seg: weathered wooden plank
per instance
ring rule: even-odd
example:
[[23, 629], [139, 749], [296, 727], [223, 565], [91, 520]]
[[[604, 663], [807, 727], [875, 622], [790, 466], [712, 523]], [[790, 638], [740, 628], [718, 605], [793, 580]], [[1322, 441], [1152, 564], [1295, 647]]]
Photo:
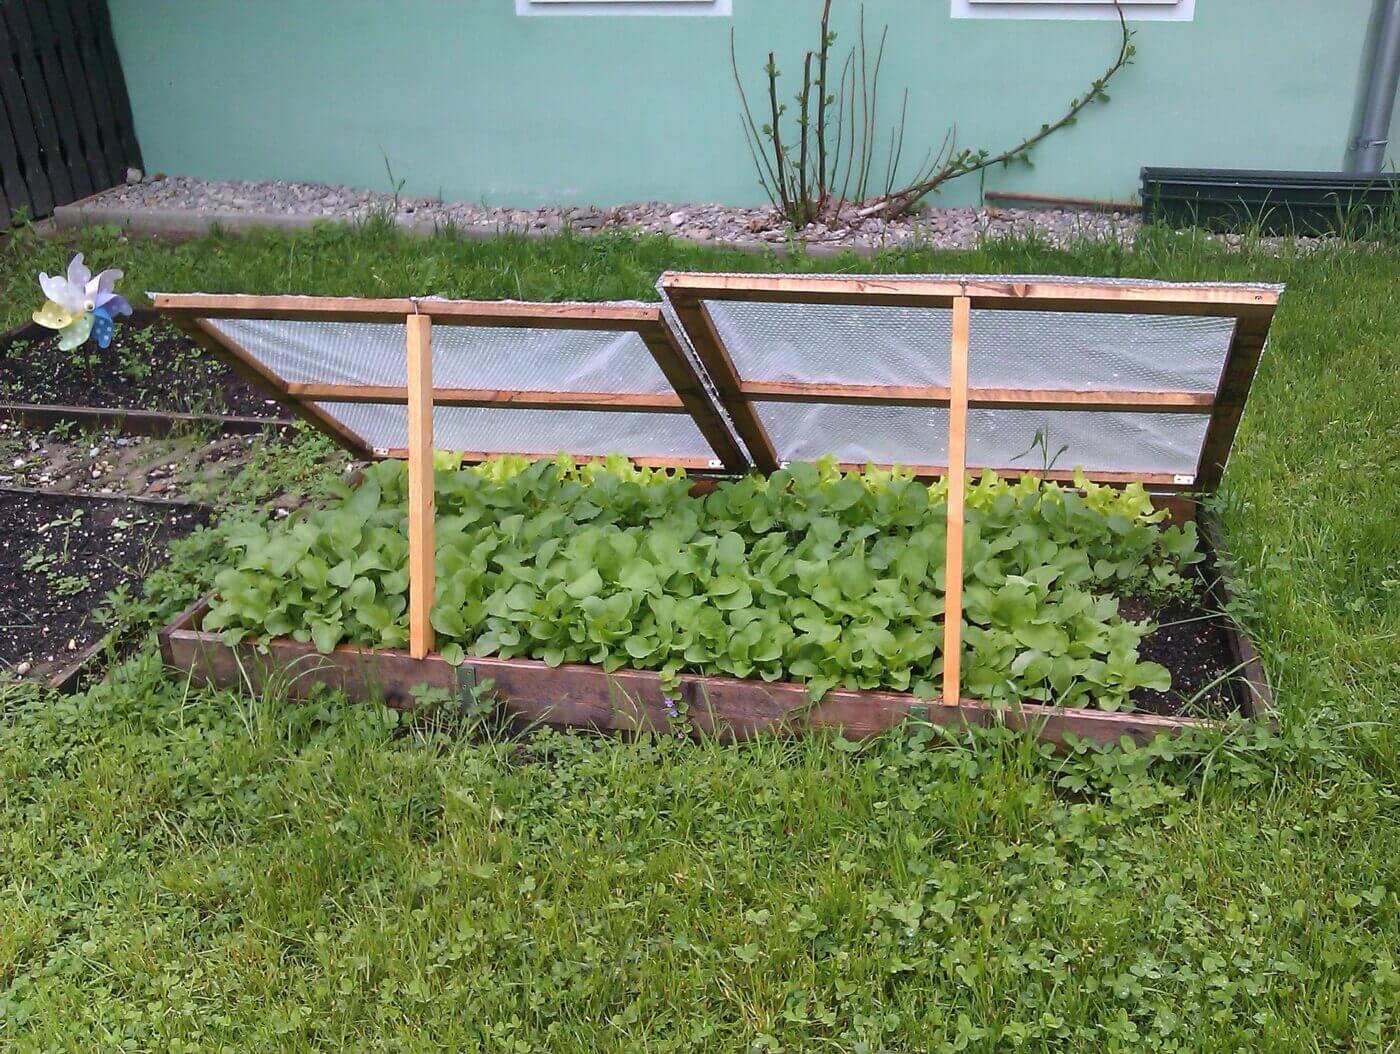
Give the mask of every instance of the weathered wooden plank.
[[127, 435], [165, 436], [210, 430], [220, 434], [256, 434], [266, 430], [289, 426], [291, 422], [281, 418], [262, 418], [240, 415], [220, 415], [50, 404], [0, 403], [0, 419], [12, 421], [29, 428], [48, 430], [59, 424], [75, 425], [82, 429], [111, 429]]
[[[459, 670], [433, 654], [419, 661], [403, 650], [341, 647], [323, 656], [312, 645], [286, 640], [271, 641], [263, 651], [225, 646], [217, 635], [196, 629], [203, 607], [194, 604], [159, 634], [165, 664], [196, 682], [260, 692], [276, 687], [292, 698], [305, 698], [319, 685], [344, 692], [350, 699], [379, 701], [410, 710], [418, 686], [456, 691], [489, 678], [502, 713], [519, 723], [625, 732], [674, 732], [682, 726], [670, 716], [657, 673], [625, 669], [607, 673], [592, 665], [564, 665], [553, 668], [535, 660], [468, 657]], [[760, 735], [830, 730], [852, 740], [876, 736], [908, 720], [954, 728], [1005, 723], [1061, 746], [1076, 738], [1112, 745], [1125, 736], [1138, 743], [1186, 729], [1214, 726], [1210, 720], [1026, 704], [998, 709], [970, 698], [948, 707], [895, 692], [832, 690], [813, 706], [803, 684], [681, 674], [678, 700], [693, 732], [734, 741]]]
[[58, 127], [59, 117], [50, 96], [49, 86], [39, 59], [39, 45], [27, 4], [0, 4], [0, 14], [8, 23], [16, 50], [16, 59], [41, 152], [41, 163], [56, 203], [66, 203], [75, 200], [77, 196], [63, 156]]
[[679, 338], [663, 314], [656, 329], [643, 331], [642, 336], [654, 360], [724, 467], [730, 472], [741, 473], [749, 468], [749, 461], [711, 400], [711, 396], [691, 363], [682, 350]]
[[1214, 515], [1202, 513], [1198, 518], [1203, 549], [1214, 562], [1215, 574], [1208, 579], [1208, 591], [1218, 610], [1226, 613], [1225, 635], [1235, 671], [1232, 680], [1239, 689], [1239, 702], [1243, 713], [1250, 718], [1265, 721], [1276, 727], [1277, 719], [1270, 682], [1256, 646], [1250, 636], [1229, 612], [1232, 598], [1225, 571], [1233, 565], [1224, 541], [1223, 528]]
[[626, 332], [660, 325], [660, 309], [649, 305], [521, 302], [277, 295], [155, 293], [152, 297], [154, 307], [165, 314], [212, 318], [307, 321], [400, 322], [405, 316], [416, 312], [432, 317], [437, 325], [454, 325]]
[[71, 185], [75, 199], [86, 197], [106, 186], [103, 175], [90, 169], [84, 137], [93, 126], [93, 116], [84, 92], [74, 92], [74, 78], [66, 68], [63, 41], [55, 29], [49, 3], [25, 4], [33, 32], [39, 67], [42, 72], [48, 97], [54, 109], [56, 134], [61, 150], [61, 162]]
[[1234, 441], [1256, 370], [1262, 356], [1270, 325], [1270, 317], [1255, 317], [1238, 320], [1227, 352], [1213, 411], [1202, 447], [1196, 473], [1196, 487], [1208, 493], [1218, 488]]
[[[680, 396], [667, 393], [650, 393], [563, 391], [518, 389], [434, 388], [433, 398], [435, 405], [466, 407], [508, 407], [522, 409], [542, 409], [671, 413], [684, 414], [688, 412]], [[409, 395], [407, 387], [368, 385], [288, 383], [287, 394], [293, 397], [320, 402], [349, 403], [384, 403], [407, 404]]]
[[[679, 469], [701, 471], [714, 470], [710, 459], [699, 457], [680, 457], [660, 455], [626, 455], [627, 460], [640, 467]], [[553, 460], [561, 451], [536, 451], [498, 450], [494, 451], [472, 450], [454, 451], [453, 454], [460, 456], [464, 463], [477, 463], [500, 457], [521, 457], [531, 460]], [[602, 462], [606, 456], [598, 454], [586, 454], [563, 451], [577, 462]], [[389, 448], [375, 453], [379, 456], [402, 460], [408, 457], [407, 448]]]
[[114, 168], [102, 135], [103, 117], [91, 88], [91, 75], [85, 67], [82, 49], [82, 36], [73, 20], [70, 0], [51, 0], [46, 8], [56, 40], [55, 49], [67, 86], [75, 117], [73, 122], [94, 192], [114, 185], [125, 180], [125, 168]]
[[1272, 309], [1277, 300], [1277, 290], [1261, 286], [1234, 287], [1110, 282], [1067, 282], [1050, 279], [1024, 279], [1012, 281], [971, 276], [956, 279], [889, 276], [718, 275], [703, 273], [666, 273], [660, 282], [668, 294], [691, 298], [823, 304], [950, 307], [956, 297], [966, 295], [974, 301], [974, 308], [1125, 313], [1242, 316]]
[[[8, 58], [21, 48], [11, 27], [10, 5], [0, 4], [0, 87], [0, 103], [4, 108], [15, 149], [16, 179], [7, 190], [6, 195], [13, 208], [27, 207], [31, 219], [50, 215], [55, 204], [55, 194], [45, 169], [43, 151], [18, 64]], [[0, 135], [0, 143], [6, 139]]]
[[[1201, 392], [1097, 389], [1093, 390], [994, 388], [970, 388], [967, 392], [969, 406], [975, 408], [1090, 410], [1125, 412], [1207, 413], [1214, 402], [1214, 393]], [[748, 398], [763, 401], [809, 403], [833, 402], [901, 406], [948, 406], [951, 388], [942, 385], [896, 386], [749, 380], [740, 384], [740, 392]]]
[[727, 410], [757, 469], [765, 474], [780, 468], [779, 456], [773, 443], [754, 408], [742, 392], [740, 376], [703, 304], [696, 300], [682, 296], [671, 296], [672, 305], [706, 371], [714, 383]]
[[94, 126], [91, 131], [107, 176], [105, 186], [116, 186], [125, 180], [128, 164], [137, 164], [139, 159], [128, 162], [122, 143], [118, 112], [108, 91], [106, 77], [92, 27], [86, 24], [85, 0], [58, 0], [52, 5], [57, 27], [68, 39], [70, 45], [77, 53], [79, 66], [95, 115]]
[[115, 116], [114, 124], [125, 165], [140, 167], [143, 161], [135, 132], [134, 121], [119, 54], [118, 55], [106, 0], [85, 0], [88, 13], [87, 23], [100, 61], [100, 65]]
[[[1171, 491], [1188, 489], [1190, 485], [1177, 482], [1176, 477], [1168, 473], [1149, 473], [1102, 471], [1084, 471], [1084, 477], [1092, 482], [1113, 485], [1140, 483], [1153, 488]], [[978, 464], [973, 457], [966, 468], [974, 472], [991, 471], [1002, 477], [1017, 478], [1023, 475], [1060, 482], [1071, 482], [1074, 477], [1074, 469], [1046, 469], [1029, 466], [990, 466]], [[844, 471], [862, 471], [869, 466], [883, 471], [898, 468], [920, 479], [930, 480], [947, 474], [948, 466], [936, 464], [905, 464], [853, 462], [839, 462], [839, 467]]]

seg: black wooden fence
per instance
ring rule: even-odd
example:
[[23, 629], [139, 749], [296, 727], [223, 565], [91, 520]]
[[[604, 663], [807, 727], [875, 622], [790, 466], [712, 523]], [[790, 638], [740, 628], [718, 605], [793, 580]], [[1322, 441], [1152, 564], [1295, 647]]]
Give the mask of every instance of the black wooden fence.
[[0, 229], [7, 227], [16, 213], [35, 219], [50, 215], [54, 208], [123, 182], [129, 167], [141, 164], [124, 78], [114, 42], [106, 0], [0, 0]]

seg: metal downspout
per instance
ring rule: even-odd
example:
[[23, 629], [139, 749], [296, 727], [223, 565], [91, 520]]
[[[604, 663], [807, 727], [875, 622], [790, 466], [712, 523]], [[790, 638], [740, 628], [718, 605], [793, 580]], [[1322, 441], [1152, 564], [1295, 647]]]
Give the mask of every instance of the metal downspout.
[[1356, 173], [1380, 173], [1385, 162], [1390, 127], [1400, 76], [1400, 0], [1385, 0], [1376, 36], [1375, 48], [1370, 60], [1357, 135], [1349, 152], [1347, 170]]

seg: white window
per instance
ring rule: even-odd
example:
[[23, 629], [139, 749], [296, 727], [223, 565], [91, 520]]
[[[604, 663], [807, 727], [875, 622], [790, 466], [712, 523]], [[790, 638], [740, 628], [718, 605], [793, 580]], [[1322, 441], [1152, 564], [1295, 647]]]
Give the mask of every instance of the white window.
[[[951, 14], [953, 18], [1016, 19], [1118, 19], [1118, 13], [1112, 0], [952, 0]], [[1195, 0], [1120, 0], [1124, 15], [1131, 21], [1191, 21], [1194, 14]]]
[[516, 0], [517, 15], [679, 15], [726, 16], [731, 14], [732, 0]]

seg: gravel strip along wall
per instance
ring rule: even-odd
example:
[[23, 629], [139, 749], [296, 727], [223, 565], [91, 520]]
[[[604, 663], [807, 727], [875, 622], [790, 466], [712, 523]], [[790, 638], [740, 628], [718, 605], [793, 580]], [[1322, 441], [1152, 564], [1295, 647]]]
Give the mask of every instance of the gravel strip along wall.
[[[391, 215], [401, 228], [426, 233], [449, 224], [468, 235], [489, 236], [508, 231], [550, 235], [567, 227], [586, 234], [612, 229], [635, 230], [760, 250], [783, 247], [793, 235], [769, 208], [647, 203], [610, 207], [552, 207], [516, 209], [403, 197], [345, 187], [280, 181], [211, 182], [181, 177], [159, 177], [113, 188], [56, 211], [55, 221], [60, 228], [112, 223], [138, 233], [186, 236], [201, 234], [215, 223], [230, 229], [268, 226], [301, 229], [318, 220], [355, 220], [380, 212]], [[844, 215], [839, 222], [811, 225], [795, 237], [812, 248], [872, 250], [903, 245], [924, 245], [935, 248], [968, 248], [982, 239], [1032, 232], [1059, 246], [1086, 239], [1132, 241], [1140, 225], [1136, 215], [1059, 209], [932, 208], [917, 217], [893, 221]]]

